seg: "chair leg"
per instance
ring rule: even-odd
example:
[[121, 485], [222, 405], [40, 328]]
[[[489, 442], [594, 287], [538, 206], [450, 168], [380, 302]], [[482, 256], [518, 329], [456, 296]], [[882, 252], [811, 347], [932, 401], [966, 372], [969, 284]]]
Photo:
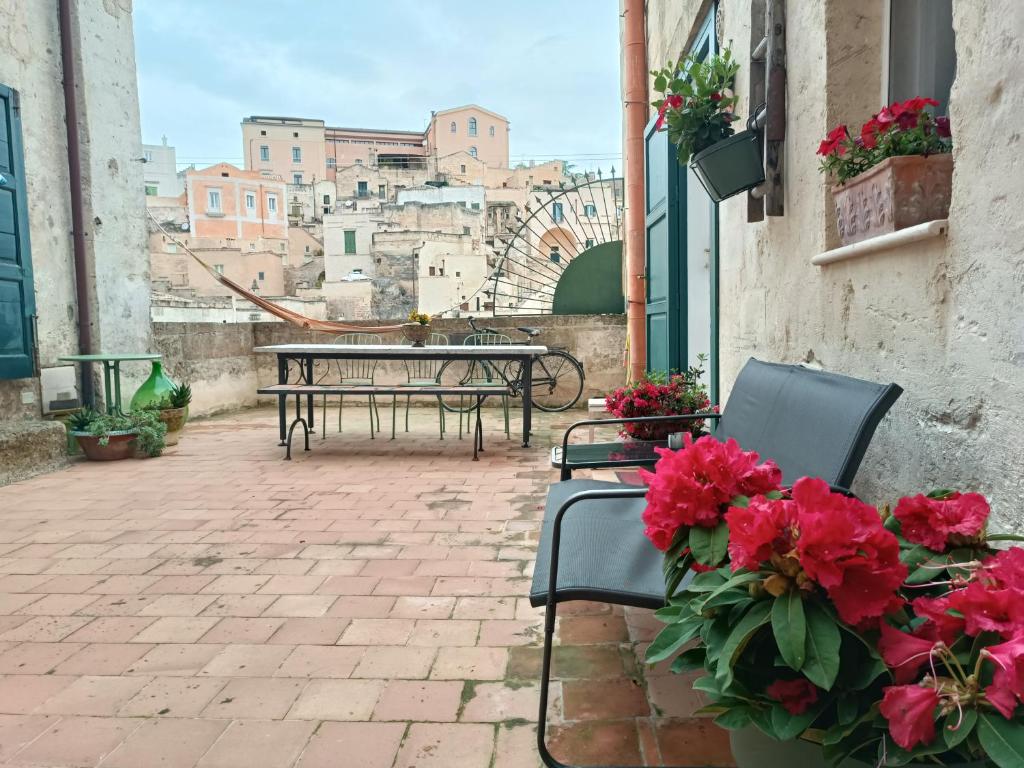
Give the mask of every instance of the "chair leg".
[[393, 395], [392, 412], [392, 433], [391, 438], [392, 440], [396, 439], [395, 429], [396, 415], [396, 411], [397, 395]]
[[504, 418], [504, 423], [506, 439], [510, 439], [510, 408], [508, 396], [502, 395]]
[[374, 412], [373, 397], [371, 394], [368, 404], [368, 412], [370, 423], [371, 435], [371, 439], [375, 439], [374, 418]]
[[549, 594], [545, 612], [545, 623], [540, 690], [540, 698], [537, 731], [537, 743], [541, 761], [549, 768], [570, 768], [551, 756], [546, 745], [546, 732], [554, 632], [556, 620], [557, 605]]
[[342, 420], [343, 408], [343, 396], [340, 396], [339, 399], [338, 427], [338, 431], [340, 434], [343, 430]]
[[458, 418], [459, 416], [459, 440], [463, 439], [462, 438], [463, 432], [462, 428], [463, 414], [462, 410], [464, 403], [464, 396], [460, 396]]
[[439, 401], [438, 407], [439, 415], [439, 439], [442, 440], [444, 439], [445, 427], [445, 421], [444, 410]]
[[409, 413], [411, 401], [411, 396], [407, 395], [406, 401], [405, 418], [405, 432], [409, 432]]
[[326, 422], [327, 400], [326, 394], [323, 398], [322, 413], [321, 423], [322, 433], [322, 439], [326, 439]]
[[375, 396], [371, 394], [370, 398], [371, 404], [376, 420], [376, 428], [379, 433], [381, 431], [380, 424], [380, 419], [379, 410]]

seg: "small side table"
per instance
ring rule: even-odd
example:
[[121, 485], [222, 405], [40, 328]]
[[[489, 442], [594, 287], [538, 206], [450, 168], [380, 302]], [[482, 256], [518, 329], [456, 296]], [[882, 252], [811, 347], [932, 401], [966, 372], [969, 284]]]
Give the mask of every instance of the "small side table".
[[147, 353], [107, 354], [75, 355], [60, 357], [59, 361], [76, 363], [91, 362], [102, 362], [104, 367], [104, 400], [108, 414], [123, 413], [120, 374], [120, 366], [121, 362], [146, 361], [160, 361], [163, 355]]

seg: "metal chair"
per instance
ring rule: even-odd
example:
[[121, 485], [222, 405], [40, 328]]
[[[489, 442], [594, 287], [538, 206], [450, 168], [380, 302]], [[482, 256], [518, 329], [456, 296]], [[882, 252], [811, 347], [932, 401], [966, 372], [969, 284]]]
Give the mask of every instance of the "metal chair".
[[[504, 372], [495, 362], [484, 360], [471, 362], [469, 378], [463, 383], [472, 384], [488, 384], [499, 383], [505, 380]], [[466, 337], [463, 342], [465, 346], [511, 345], [512, 339], [508, 335], [486, 332], [472, 334]], [[506, 438], [510, 439], [510, 416], [509, 403], [507, 394], [502, 394], [502, 405]], [[472, 407], [466, 411], [467, 427], [468, 432], [471, 422]], [[462, 432], [462, 411], [460, 407], [459, 420], [459, 435], [461, 440]]]
[[[373, 385], [375, 372], [378, 360], [360, 360], [344, 359], [334, 361], [334, 367], [341, 385]], [[347, 345], [382, 345], [382, 338], [379, 334], [365, 333], [349, 333], [334, 337], [331, 343]], [[370, 395], [368, 405], [370, 418], [371, 440], [375, 438], [375, 433], [380, 431], [379, 412], [375, 396]], [[338, 432], [343, 431], [343, 394], [339, 397]], [[322, 437], [326, 437], [326, 415], [327, 399], [325, 395], [323, 403]], [[318, 378], [317, 383], [322, 383], [332, 372], [329, 365], [326, 371]]]
[[[407, 376], [407, 381], [403, 386], [429, 386], [437, 384], [440, 370], [444, 362], [443, 360], [404, 360]], [[431, 333], [427, 342], [427, 346], [449, 346], [449, 336], [439, 333]], [[438, 402], [439, 424], [439, 439], [444, 440], [445, 427], [444, 408], [439, 398]], [[409, 433], [409, 415], [411, 396], [407, 395], [405, 413], [405, 431]], [[393, 396], [392, 440], [395, 438], [395, 413], [397, 396]]]

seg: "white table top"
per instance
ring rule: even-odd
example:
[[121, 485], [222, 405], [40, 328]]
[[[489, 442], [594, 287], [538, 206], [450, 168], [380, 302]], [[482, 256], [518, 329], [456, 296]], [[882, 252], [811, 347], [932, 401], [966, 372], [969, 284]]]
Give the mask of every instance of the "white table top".
[[439, 345], [416, 347], [409, 345], [377, 345], [309, 344], [283, 344], [257, 347], [253, 351], [280, 354], [309, 355], [358, 353], [362, 355], [371, 355], [376, 358], [413, 358], [427, 355], [450, 354], [468, 357], [493, 358], [497, 353], [504, 357], [511, 356], [540, 355], [544, 354], [549, 350], [544, 346], [524, 345]]

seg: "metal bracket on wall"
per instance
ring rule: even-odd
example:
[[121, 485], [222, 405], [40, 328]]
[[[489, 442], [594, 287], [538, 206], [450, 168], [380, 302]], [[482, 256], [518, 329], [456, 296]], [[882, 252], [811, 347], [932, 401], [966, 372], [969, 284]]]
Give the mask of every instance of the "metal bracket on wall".
[[748, 111], [752, 116], [763, 103], [766, 109], [762, 151], [765, 164], [765, 184], [748, 192], [747, 222], [763, 221], [765, 215], [784, 216], [784, 149], [786, 122], [786, 57], [785, 34], [785, 0], [752, 0], [751, 15], [750, 81], [748, 99]]

